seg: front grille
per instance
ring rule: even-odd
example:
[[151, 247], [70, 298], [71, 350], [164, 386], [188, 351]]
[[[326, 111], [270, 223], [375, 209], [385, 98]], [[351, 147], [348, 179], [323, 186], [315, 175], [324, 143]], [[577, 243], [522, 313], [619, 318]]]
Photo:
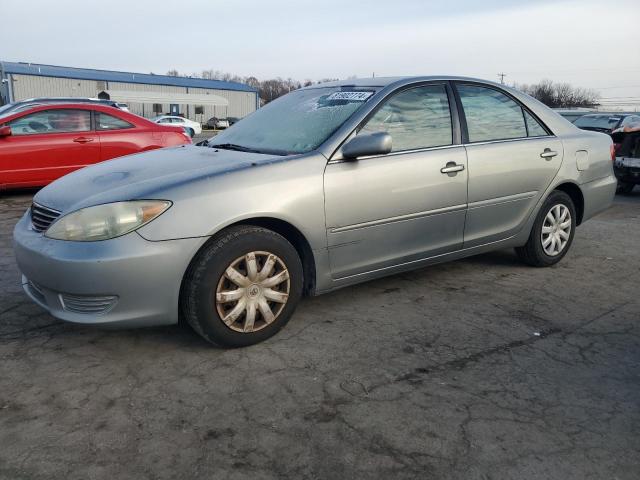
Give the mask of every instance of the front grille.
[[116, 296], [85, 296], [65, 294], [60, 294], [60, 299], [64, 309], [73, 313], [88, 314], [100, 314], [105, 313], [113, 307], [117, 301], [118, 297]]
[[46, 304], [46, 299], [41, 287], [34, 282], [30, 280], [27, 283], [27, 284], [29, 291], [33, 296], [35, 298], [39, 301], [44, 304]]
[[59, 217], [61, 212], [51, 209], [35, 203], [32, 203], [30, 211], [33, 229], [38, 232], [42, 232], [48, 229], [51, 224]]

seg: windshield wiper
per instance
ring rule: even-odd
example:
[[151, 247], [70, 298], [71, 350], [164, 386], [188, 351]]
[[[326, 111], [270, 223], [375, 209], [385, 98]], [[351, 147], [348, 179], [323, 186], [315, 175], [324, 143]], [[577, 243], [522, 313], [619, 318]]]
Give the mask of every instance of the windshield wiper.
[[217, 144], [213, 144], [209, 143], [208, 146], [212, 148], [218, 148], [237, 151], [255, 153], [262, 153], [258, 150], [254, 149], [240, 145], [236, 144], [229, 143]]
[[211, 148], [217, 148], [244, 152], [262, 154], [268, 154], [282, 156], [286, 156], [292, 153], [284, 150], [270, 149], [256, 149], [235, 144], [227, 143], [220, 144], [216, 144], [208, 143], [207, 146]]

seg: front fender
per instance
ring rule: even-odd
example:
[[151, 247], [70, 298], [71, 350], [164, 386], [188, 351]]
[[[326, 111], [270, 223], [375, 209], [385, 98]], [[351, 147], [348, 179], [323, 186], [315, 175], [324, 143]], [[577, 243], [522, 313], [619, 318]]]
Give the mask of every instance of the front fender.
[[156, 193], [158, 198], [167, 198], [173, 201], [172, 207], [157, 219], [138, 230], [141, 236], [151, 241], [160, 241], [180, 238], [203, 237], [211, 236], [228, 226], [252, 218], [261, 217], [282, 220], [296, 227], [306, 238], [312, 249], [326, 248], [323, 187], [323, 173], [326, 161], [320, 154], [287, 160], [200, 179]]

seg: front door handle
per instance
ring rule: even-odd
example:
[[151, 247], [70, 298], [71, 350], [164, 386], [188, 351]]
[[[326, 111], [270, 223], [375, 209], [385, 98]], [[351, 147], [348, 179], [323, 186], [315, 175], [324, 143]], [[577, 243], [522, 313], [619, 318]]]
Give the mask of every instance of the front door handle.
[[546, 148], [545, 148], [543, 152], [540, 155], [540, 157], [546, 159], [546, 160], [550, 160], [554, 157], [558, 155], [559, 154], [555, 151], [550, 150], [552, 149]]
[[449, 174], [449, 176], [454, 176], [457, 172], [465, 170], [465, 166], [461, 164], [457, 164], [454, 162], [448, 162], [445, 167], [441, 168], [441, 173], [445, 174]]
[[80, 143], [82, 144], [91, 142], [95, 139], [91, 138], [85, 137], [78, 137], [74, 139], [73, 138], [73, 142]]

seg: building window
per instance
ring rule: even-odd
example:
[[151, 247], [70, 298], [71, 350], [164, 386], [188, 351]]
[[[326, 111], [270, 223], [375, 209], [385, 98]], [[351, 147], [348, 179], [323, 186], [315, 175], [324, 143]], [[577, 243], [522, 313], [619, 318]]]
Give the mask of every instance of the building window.
[[153, 103], [153, 112], [156, 114], [161, 114], [163, 111], [162, 104]]

